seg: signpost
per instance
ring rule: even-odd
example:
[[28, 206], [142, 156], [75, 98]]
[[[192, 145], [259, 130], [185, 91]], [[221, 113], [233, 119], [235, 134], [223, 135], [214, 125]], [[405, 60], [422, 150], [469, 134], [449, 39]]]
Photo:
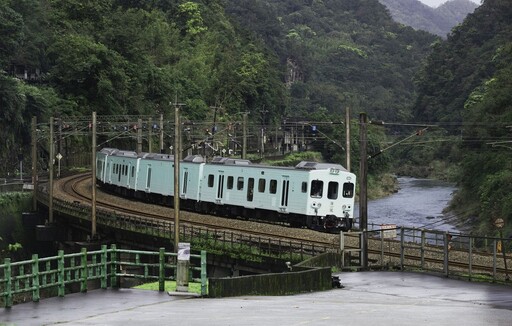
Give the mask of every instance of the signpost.
[[506, 253], [504, 252], [506, 251], [503, 240], [503, 229], [505, 225], [505, 222], [503, 218], [497, 217], [494, 221], [494, 226], [499, 230], [499, 234], [500, 238], [497, 243], [497, 252], [502, 252], [503, 255], [506, 278], [508, 282], [509, 278], [507, 267]]
[[381, 224], [381, 235], [383, 239], [393, 239], [397, 237], [397, 228], [396, 224]]
[[63, 157], [59, 152], [56, 157], [58, 162], [58, 168], [57, 177], [60, 178], [61, 164], [61, 160]]
[[190, 243], [184, 243], [180, 242], [178, 245], [177, 269], [176, 288], [176, 292], [188, 292], [188, 271], [190, 263]]

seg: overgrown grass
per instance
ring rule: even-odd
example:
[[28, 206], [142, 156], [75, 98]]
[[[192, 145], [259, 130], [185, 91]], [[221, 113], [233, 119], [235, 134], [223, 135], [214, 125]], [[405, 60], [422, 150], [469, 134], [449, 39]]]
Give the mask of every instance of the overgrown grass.
[[[151, 283], [147, 283], [140, 285], [134, 287], [134, 288], [139, 289], [145, 290], [158, 291], [159, 289], [159, 283], [157, 282], [153, 282]], [[194, 293], [201, 294], [201, 283], [193, 282], [189, 282], [188, 287], [188, 292], [190, 293]], [[170, 292], [176, 291], [176, 281], [165, 281], [165, 283], [164, 287], [165, 291], [172, 291]]]

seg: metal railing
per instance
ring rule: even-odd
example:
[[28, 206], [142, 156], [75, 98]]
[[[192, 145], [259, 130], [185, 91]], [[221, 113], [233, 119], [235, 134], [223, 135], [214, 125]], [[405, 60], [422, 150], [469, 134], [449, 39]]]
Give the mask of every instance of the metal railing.
[[[63, 297], [68, 289], [73, 286], [79, 286], [79, 292], [86, 292], [91, 285], [91, 281], [99, 282], [99, 288], [106, 289], [109, 285], [114, 288], [119, 287], [121, 279], [126, 278], [140, 279], [146, 281], [158, 281], [160, 291], [164, 291], [165, 280], [175, 280], [176, 264], [177, 253], [167, 253], [162, 247], [158, 252], [118, 249], [114, 244], [109, 248], [104, 245], [101, 250], [93, 251], [88, 251], [84, 248], [78, 253], [66, 254], [60, 249], [57, 256], [39, 258], [37, 254], [33, 255], [31, 260], [12, 262], [10, 258], [6, 258], [0, 268], [0, 298], [4, 299], [4, 307], [12, 307], [14, 296], [31, 294], [33, 301], [37, 302], [41, 297], [41, 292], [45, 290], [47, 296], [58, 296]], [[200, 274], [198, 278], [191, 277], [192, 281], [201, 282], [201, 295], [207, 295], [206, 252], [202, 250], [200, 255], [190, 255], [192, 261], [199, 259], [199, 264], [190, 264], [189, 275]]]
[[[180, 239], [189, 242], [196, 248], [205, 249], [210, 252], [214, 251], [223, 254], [233, 253], [258, 260], [267, 257], [298, 262], [325, 252], [330, 252], [337, 249], [330, 245], [315, 244], [307, 241], [295, 240], [282, 240], [278, 237], [246, 235], [242, 233], [196, 226], [181, 224], [180, 229]], [[144, 217], [119, 214], [97, 209], [97, 221], [98, 225], [147, 235], [169, 240], [174, 233], [174, 223], [170, 221]], [[54, 209], [66, 215], [85, 220], [90, 221], [91, 217], [90, 206], [75, 202], [71, 203], [54, 198]], [[47, 205], [48, 198], [44, 196], [38, 196], [38, 200], [43, 204]]]
[[[359, 250], [345, 249], [347, 254], [357, 254], [360, 260], [365, 251], [367, 254], [366, 260], [369, 268], [398, 268], [404, 270], [415, 270], [441, 273], [447, 276], [453, 276], [461, 278], [489, 280], [495, 282], [510, 282], [509, 270], [511, 257], [512, 240], [500, 238], [458, 234], [452, 234], [448, 232], [414, 228], [398, 227], [393, 229], [384, 229], [367, 231], [367, 249], [364, 248], [363, 238], [359, 234], [343, 233], [341, 242], [345, 245]], [[362, 265], [359, 260], [355, 265], [351, 260], [344, 260], [345, 268], [358, 268]]]

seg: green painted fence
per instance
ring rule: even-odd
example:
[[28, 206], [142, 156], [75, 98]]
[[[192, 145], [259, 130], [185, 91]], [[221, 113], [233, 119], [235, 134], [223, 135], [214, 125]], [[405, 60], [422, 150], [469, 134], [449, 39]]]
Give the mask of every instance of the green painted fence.
[[[166, 252], [162, 247], [158, 252], [119, 249], [113, 244], [109, 249], [105, 245], [96, 251], [87, 251], [84, 247], [79, 253], [65, 254], [61, 249], [56, 256], [40, 258], [34, 254], [31, 260], [17, 262], [13, 262], [8, 258], [4, 259], [4, 264], [0, 265], [0, 298], [4, 299], [4, 307], [12, 307], [14, 295], [31, 294], [32, 300], [37, 302], [41, 297], [41, 291], [56, 291], [56, 295], [63, 297], [66, 292], [66, 286], [79, 286], [80, 292], [87, 292], [91, 280], [99, 283], [100, 288], [105, 289], [109, 286], [115, 288], [120, 286], [121, 279], [126, 278], [142, 279], [146, 281], [159, 281], [159, 291], [164, 291], [165, 280], [175, 280], [177, 254]], [[192, 281], [201, 282], [201, 295], [207, 295], [206, 251], [201, 251], [200, 255], [190, 255], [191, 259], [200, 259], [199, 266], [190, 263], [189, 275]], [[199, 273], [199, 277], [194, 279], [193, 275]]]

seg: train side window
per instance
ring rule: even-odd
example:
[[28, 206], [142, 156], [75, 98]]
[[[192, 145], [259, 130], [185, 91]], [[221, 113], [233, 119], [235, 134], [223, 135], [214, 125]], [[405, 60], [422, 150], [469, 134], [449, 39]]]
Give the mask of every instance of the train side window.
[[273, 179], [271, 179], [270, 182], [269, 188], [269, 192], [272, 194], [276, 194], [277, 192], [277, 180]]
[[227, 183], [227, 189], [233, 189], [234, 181], [234, 177], [232, 176], [228, 176]]
[[307, 182], [302, 182], [302, 188], [301, 186], [302, 193], [307, 193]]
[[348, 182], [343, 184], [343, 192], [342, 194], [344, 198], [352, 198], [354, 195], [354, 184]]
[[338, 198], [338, 190], [339, 186], [338, 182], [332, 182], [332, 181], [328, 183], [328, 193], [327, 195], [328, 199], [332, 199], [334, 200]]
[[208, 187], [213, 187], [214, 185], [214, 176], [213, 174], [209, 174], [208, 177]]
[[314, 198], [321, 198], [323, 194], [323, 181], [319, 180], [313, 180], [311, 183], [311, 189], [310, 196]]
[[135, 168], [133, 165], [131, 168], [131, 177], [134, 178], [135, 174]]
[[242, 190], [244, 186], [244, 178], [242, 177], [238, 177], [237, 182], [237, 190]]
[[262, 193], [265, 192], [266, 184], [266, 180], [262, 178], [260, 178], [258, 182], [258, 192]]

